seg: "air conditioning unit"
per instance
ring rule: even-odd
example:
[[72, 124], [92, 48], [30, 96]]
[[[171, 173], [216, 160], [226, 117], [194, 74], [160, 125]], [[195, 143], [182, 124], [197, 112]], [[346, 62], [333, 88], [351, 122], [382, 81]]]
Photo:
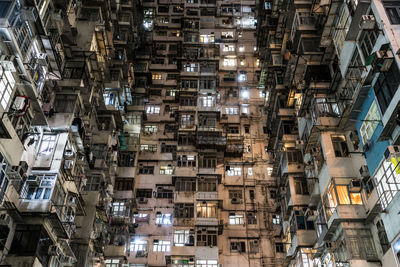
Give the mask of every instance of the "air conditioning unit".
[[15, 58], [15, 56], [13, 55], [1, 55], [0, 58], [0, 64], [4, 69], [6, 71], [16, 72], [16, 70], [13, 62]]
[[390, 159], [388, 158], [394, 155], [399, 154], [400, 154], [400, 146], [388, 146], [385, 151], [384, 154], [385, 159]]
[[378, 69], [382, 72], [384, 72], [388, 71], [391, 66], [394, 59], [394, 56], [392, 50], [388, 49], [389, 50], [384, 50], [378, 51], [375, 53], [375, 57], [378, 62], [380, 69]]
[[359, 180], [352, 180], [349, 187], [349, 191], [355, 193], [357, 193], [361, 191], [361, 181]]
[[240, 204], [241, 202], [241, 200], [237, 198], [232, 198], [231, 201], [232, 204]]
[[54, 245], [50, 245], [52, 246], [49, 246], [48, 250], [48, 254], [52, 256], [58, 256], [62, 254], [61, 250], [58, 246]]
[[360, 170], [360, 175], [365, 178], [366, 177], [370, 177], [370, 175], [369, 170], [367, 165], [363, 165], [363, 167], [362, 165], [360, 169], [359, 172]]
[[38, 16], [38, 14], [35, 7], [25, 7], [20, 9], [20, 13], [22, 20], [27, 21], [36, 21]]
[[138, 199], [138, 203], [143, 204], [147, 204], [148, 203], [148, 199], [144, 197], [141, 197]]
[[360, 29], [365, 30], [372, 30], [376, 27], [375, 26], [376, 21], [374, 15], [362, 15], [362, 17], [360, 23]]
[[315, 221], [317, 218], [318, 214], [316, 210], [313, 210], [307, 209], [305, 213], [306, 220], [309, 221]]
[[40, 184], [40, 180], [41, 180], [39, 176], [33, 175], [29, 175], [26, 181], [29, 184], [38, 185]]

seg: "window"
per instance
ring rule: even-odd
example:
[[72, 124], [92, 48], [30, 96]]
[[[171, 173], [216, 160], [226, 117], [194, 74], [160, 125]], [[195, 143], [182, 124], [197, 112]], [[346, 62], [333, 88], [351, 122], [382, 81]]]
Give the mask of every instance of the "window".
[[165, 189], [164, 187], [157, 187], [156, 196], [156, 198], [169, 198], [169, 199], [173, 198], [173, 190], [169, 189]]
[[395, 61], [391, 66], [387, 72], [381, 72], [379, 75], [374, 87], [375, 94], [381, 111], [382, 116], [388, 107], [396, 92], [399, 86], [400, 82], [399, 70]]
[[229, 190], [229, 199], [242, 199], [242, 191], [240, 190]]
[[160, 112], [160, 106], [158, 105], [147, 105], [146, 108], [146, 113], [149, 114], [159, 114]]
[[214, 96], [201, 96], [200, 99], [200, 103], [201, 107], [214, 107], [215, 105], [215, 100]]
[[348, 157], [350, 154], [347, 146], [346, 137], [345, 135], [331, 135], [331, 137], [333, 148], [335, 153], [335, 157]]
[[120, 191], [131, 191], [133, 188], [133, 183], [134, 185], [133, 179], [129, 178], [116, 178], [115, 183], [114, 189]]
[[181, 126], [193, 126], [194, 124], [194, 115], [188, 114], [182, 114], [181, 117], [180, 122]]
[[224, 45], [223, 50], [225, 52], [234, 52], [235, 50], [235, 46], [233, 45]]
[[183, 68], [185, 72], [197, 72], [198, 70], [198, 64], [192, 63], [186, 63], [185, 65], [184, 63], [184, 68]]
[[177, 166], [180, 167], [196, 167], [196, 156], [192, 155], [178, 155], [177, 158]]
[[172, 262], [172, 267], [194, 267], [194, 262], [192, 262], [191, 263], [190, 258], [187, 257], [183, 259], [173, 259]]
[[331, 183], [327, 192], [324, 199], [324, 203], [326, 208], [327, 217], [329, 218], [335, 210], [338, 205], [363, 205], [362, 197], [360, 192], [356, 192], [351, 187], [351, 183], [346, 185], [347, 184], [337, 184]]
[[375, 183], [378, 195], [382, 208], [382, 209], [386, 209], [386, 208], [392, 201], [395, 196], [400, 190], [400, 175], [398, 163], [399, 157], [392, 155], [386, 160], [382, 161], [381, 165], [377, 168], [376, 173], [373, 179]]
[[244, 45], [240, 45], [239, 48], [239, 52], [244, 52], [245, 50], [245, 49]]
[[217, 216], [217, 205], [214, 203], [208, 203], [204, 201], [200, 203], [197, 203], [197, 217], [200, 218], [216, 218]]
[[249, 224], [256, 225], [257, 223], [257, 218], [256, 214], [252, 212], [248, 212], [247, 215], [247, 223]]
[[140, 240], [142, 239], [132, 237], [130, 243], [130, 251], [137, 251], [135, 252], [142, 251], [147, 251], [147, 247], [148, 241], [146, 240]]
[[284, 247], [285, 247], [283, 243], [275, 243], [275, 249], [277, 253], [284, 253], [285, 251]]
[[201, 35], [200, 36], [200, 43], [214, 43], [214, 34], [203, 34]]
[[[30, 175], [27, 180], [25, 186], [25, 190], [24, 195], [25, 195], [24, 199], [35, 200], [49, 200], [51, 197], [52, 192], [56, 182], [56, 177], [55, 175]], [[37, 179], [39, 180], [39, 185], [36, 183]], [[37, 178], [39, 176], [39, 179]]]
[[152, 198], [153, 190], [151, 189], [137, 189], [136, 193], [136, 197], [139, 198]]
[[250, 93], [248, 89], [246, 88], [244, 89], [242, 89], [240, 93], [241, 98], [246, 99], [248, 99], [250, 95]]
[[53, 135], [45, 134], [42, 139], [38, 154], [41, 155], [48, 155], [52, 154], [56, 145], [56, 143], [57, 135]]
[[162, 78], [162, 74], [152, 74], [152, 79], [155, 80], [161, 80]]
[[170, 89], [166, 91], [166, 96], [176, 96], [176, 93], [179, 91], [176, 89]]
[[382, 1], [387, 15], [389, 20], [391, 24], [400, 24], [400, 6], [399, 2], [395, 1]]
[[228, 133], [233, 134], [238, 134], [239, 132], [239, 127], [229, 127], [228, 129]]
[[13, 76], [11, 71], [5, 70], [1, 65], [0, 67], [0, 103], [4, 110], [6, 110], [11, 98], [12, 92], [15, 84], [15, 80]]
[[246, 74], [239, 74], [238, 79], [239, 82], [243, 82], [247, 80], [247, 78]]
[[120, 152], [118, 156], [118, 166], [121, 167], [134, 167], [135, 160], [135, 156], [134, 152]]
[[218, 261], [216, 260], [196, 260], [196, 267], [218, 267]]
[[201, 177], [198, 180], [198, 190], [196, 191], [203, 192], [216, 192], [217, 190], [217, 179], [213, 178], [209, 178]]
[[223, 61], [223, 66], [230, 67], [234, 67], [237, 65], [237, 61], [236, 58], [224, 58]]
[[150, 175], [154, 174], [154, 166], [142, 166], [144, 165], [140, 166], [139, 164], [139, 174]]
[[160, 166], [159, 174], [162, 175], [170, 175], [174, 174], [174, 167], [172, 166], [167, 165], [165, 166]]
[[253, 254], [255, 254], [259, 252], [259, 241], [257, 240], [251, 240], [249, 243], [249, 252]]
[[152, 134], [153, 133], [157, 133], [158, 129], [158, 126], [156, 125], [145, 125], [144, 128], [144, 133]]
[[375, 130], [378, 125], [380, 118], [376, 103], [374, 100], [360, 128], [360, 132], [362, 139], [363, 143], [366, 144], [371, 138]]
[[227, 172], [228, 176], [237, 176], [241, 175], [242, 168], [240, 167], [232, 167], [226, 166], [230, 168], [227, 168]]
[[376, 42], [378, 37], [378, 33], [375, 31], [367, 30], [363, 30], [361, 33], [360, 37], [358, 40], [362, 54], [363, 54], [365, 60], [370, 56], [373, 50], [373, 48]]
[[137, 213], [135, 212], [133, 216], [133, 222], [136, 223], [149, 223], [150, 215], [149, 213]]
[[157, 152], [157, 145], [155, 144], [143, 144], [141, 145], [140, 146], [140, 151], [143, 152], [153, 152], [151, 153]]
[[234, 38], [234, 33], [232, 32], [222, 32], [221, 34], [221, 38], [225, 38], [230, 39]]
[[216, 246], [217, 244], [217, 230], [215, 229], [211, 229], [204, 228], [197, 230], [197, 246]]
[[386, 252], [390, 247], [390, 243], [388, 240], [388, 239], [384, 225], [382, 219], [380, 219], [376, 224], [378, 235], [379, 241], [382, 248], [383, 254], [387, 253]]
[[348, 8], [344, 5], [342, 5], [342, 7], [340, 11], [340, 14], [339, 19], [337, 23], [336, 30], [334, 33], [334, 38], [333, 36], [334, 42], [338, 53], [339, 55], [344, 44], [345, 38], [349, 29], [351, 19]]
[[[34, 255], [38, 248], [45, 249], [44, 246], [52, 244], [51, 241], [44, 241], [49, 239], [48, 234], [43, 230], [41, 225], [25, 225], [17, 224], [13, 240], [11, 246], [10, 253], [14, 254], [27, 255]], [[39, 242], [40, 239], [43, 242]]]
[[164, 143], [162, 143], [161, 146], [161, 153], [172, 153], [176, 152], [177, 148], [177, 146], [175, 145], [167, 145]]
[[303, 195], [307, 195], [309, 194], [307, 182], [306, 178], [302, 177], [295, 177], [294, 180], [295, 194]]
[[156, 215], [155, 220], [155, 224], [160, 225], [158, 224], [165, 225], [171, 225], [172, 223], [172, 215], [170, 214], [162, 214], [161, 212], [157, 212]]
[[174, 233], [174, 246], [193, 246], [194, 244], [194, 230], [175, 230]]
[[306, 220], [306, 217], [302, 215], [301, 214], [299, 211], [295, 211], [295, 215], [292, 218], [290, 224], [290, 230], [295, 232], [297, 230], [315, 230], [315, 225], [313, 221], [310, 221]]
[[[248, 176], [252, 176], [253, 174], [253, 168], [248, 168], [248, 173], [247, 171]], [[249, 151], [248, 151], [249, 153], [251, 152]]]
[[273, 224], [278, 225], [280, 224], [280, 215], [276, 214], [275, 213], [272, 217], [272, 220]]
[[98, 191], [100, 187], [100, 182], [101, 176], [93, 175], [87, 175], [86, 178], [86, 184], [84, 190], [87, 191]]
[[230, 213], [229, 218], [229, 224], [232, 225], [239, 225], [244, 224], [244, 216], [245, 215], [241, 214]]
[[237, 115], [238, 113], [238, 107], [226, 107], [226, 114], [231, 115]]
[[106, 266], [107, 267], [119, 267], [120, 265], [120, 260], [118, 259], [107, 259], [105, 260]]
[[118, 217], [125, 217], [129, 216], [129, 210], [128, 210], [125, 202], [122, 201], [112, 202], [112, 212], [113, 216]]
[[171, 243], [170, 241], [162, 240], [153, 240], [153, 252], [168, 252], [170, 251]]
[[372, 236], [370, 229], [347, 229], [344, 230], [346, 238], [346, 245], [348, 249], [351, 256], [358, 259], [371, 260], [377, 260], [377, 255], [375, 247], [375, 241]]
[[241, 105], [241, 114], [248, 114], [249, 112], [249, 105]]
[[246, 242], [244, 241], [231, 241], [230, 246], [230, 248], [231, 252], [246, 252]]
[[194, 216], [194, 204], [186, 203], [179, 203], [174, 205], [174, 217], [179, 218], [193, 218]]
[[196, 183], [195, 179], [181, 178], [176, 178], [175, 185], [175, 191], [181, 191], [192, 192], [196, 191]]

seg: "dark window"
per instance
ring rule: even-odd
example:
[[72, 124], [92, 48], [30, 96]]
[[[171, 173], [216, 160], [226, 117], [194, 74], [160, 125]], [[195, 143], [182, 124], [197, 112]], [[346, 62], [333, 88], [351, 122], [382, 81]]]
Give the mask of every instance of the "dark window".
[[256, 214], [252, 212], [248, 212], [250, 213], [247, 213], [247, 223], [250, 224], [257, 224], [257, 221]]
[[162, 143], [161, 146], [161, 153], [172, 153], [176, 152], [177, 148], [177, 146], [175, 145], [167, 145], [164, 143]]
[[231, 252], [246, 252], [246, 242], [242, 241], [232, 241], [230, 244], [230, 248]]
[[133, 181], [135, 180], [128, 178], [117, 178], [115, 181], [115, 185], [114, 189], [116, 190], [123, 191], [128, 191], [133, 189]]
[[400, 79], [399, 70], [396, 63], [395, 61], [387, 72], [381, 72], [374, 87], [374, 89], [382, 114], [384, 114], [391, 101], [397, 90], [400, 83]]
[[229, 133], [236, 134], [240, 133], [239, 132], [239, 127], [229, 127], [228, 129]]
[[380, 243], [381, 246], [383, 251], [383, 254], [387, 253], [386, 252], [390, 247], [390, 243], [389, 243], [385, 228], [382, 220], [379, 220], [376, 225], [378, 232], [378, 236]]
[[216, 230], [212, 230], [202, 229], [197, 231], [197, 246], [216, 246], [217, 244], [217, 232]]
[[139, 166], [139, 174], [146, 174], [144, 175], [154, 174], [154, 166]]
[[245, 133], [249, 134], [250, 132], [250, 125], [244, 125], [244, 129]]
[[170, 199], [173, 198], [173, 190], [167, 189], [162, 188], [164, 187], [158, 187], [157, 190], [156, 194], [156, 198], [166, 198]]
[[186, 155], [179, 155], [177, 158], [177, 166], [180, 167], [196, 167], [196, 156]]
[[345, 157], [349, 156], [349, 151], [348, 149], [345, 135], [332, 135], [331, 137], [334, 150], [336, 158], [337, 157]]
[[387, 15], [391, 24], [400, 24], [400, 2], [396, 1], [383, 1], [383, 4]]
[[295, 193], [297, 194], [304, 195], [309, 195], [307, 182], [306, 178], [298, 177], [296, 178], [294, 178]]
[[200, 177], [198, 181], [198, 191], [203, 192], [213, 192], [217, 191], [217, 180], [214, 178], [208, 178]]
[[178, 203], [180, 204], [175, 204], [174, 211], [174, 217], [179, 218], [193, 218], [194, 216], [194, 204]]
[[361, 50], [365, 59], [371, 55], [372, 51], [377, 39], [378, 35], [376, 31], [367, 30], [363, 30], [358, 41], [360, 45]]
[[275, 243], [275, 248], [277, 253], [282, 253], [286, 252], [284, 250], [284, 244], [282, 243]]
[[121, 167], [134, 167], [135, 160], [135, 156], [133, 152], [120, 152], [119, 155], [118, 162], [118, 166]]
[[8, 132], [3, 122], [1, 120], [0, 123], [0, 139], [11, 139], [11, 137]]
[[196, 191], [196, 183], [195, 179], [189, 179], [181, 178], [177, 178], [175, 184], [175, 191], [185, 191], [192, 192]]
[[136, 193], [136, 197], [139, 198], [152, 198], [153, 191], [151, 190], [153, 189], [137, 189]]

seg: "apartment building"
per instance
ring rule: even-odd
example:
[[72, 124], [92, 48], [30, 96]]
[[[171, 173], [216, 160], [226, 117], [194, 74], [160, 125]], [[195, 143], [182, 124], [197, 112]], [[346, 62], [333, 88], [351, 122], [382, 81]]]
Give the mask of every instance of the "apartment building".
[[263, 1], [259, 6], [257, 36], [261, 62], [260, 86], [266, 86], [269, 140], [268, 149], [274, 160], [272, 174], [278, 186], [277, 201], [280, 206], [273, 218], [280, 218], [281, 230], [275, 234], [275, 252], [281, 255], [283, 266], [399, 266], [399, 231], [395, 209], [398, 204], [398, 104], [399, 70], [398, 43], [398, 6], [395, 2], [375, 1]]

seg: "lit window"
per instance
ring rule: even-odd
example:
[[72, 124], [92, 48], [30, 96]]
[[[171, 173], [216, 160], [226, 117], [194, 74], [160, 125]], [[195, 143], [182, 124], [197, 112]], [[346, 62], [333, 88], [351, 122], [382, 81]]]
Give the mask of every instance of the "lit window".
[[239, 48], [239, 52], [244, 52], [245, 50], [244, 46], [242, 45], [240, 45]]
[[126, 207], [126, 203], [124, 202], [113, 202], [112, 205], [112, 210], [113, 216], [120, 217], [126, 217], [128, 215], [128, 211]]
[[168, 252], [170, 251], [171, 243], [170, 241], [162, 240], [153, 240], [153, 251], [156, 252]]
[[253, 168], [248, 168], [248, 174], [249, 176], [253, 175]]
[[152, 77], [153, 80], [161, 80], [162, 78], [162, 74], [153, 74]]
[[213, 203], [202, 202], [197, 204], [197, 217], [200, 218], [216, 218], [217, 216], [217, 205], [214, 203]]
[[267, 167], [267, 173], [269, 176], [272, 175], [273, 168], [271, 167]]
[[172, 166], [160, 166], [160, 172], [159, 170], [160, 175], [170, 175], [174, 174], [174, 167]]
[[378, 125], [380, 118], [376, 103], [374, 100], [362, 124], [360, 128], [360, 132], [362, 139], [363, 143], [366, 144], [371, 138], [375, 130]]
[[147, 251], [147, 240], [141, 240], [137, 238], [132, 238], [130, 242], [130, 251]]
[[224, 58], [223, 64], [224, 66], [228, 66], [232, 67], [236, 66], [236, 59], [230, 58]]
[[226, 107], [226, 114], [231, 115], [237, 115], [238, 113], [238, 108], [236, 107]]
[[200, 99], [200, 103], [202, 107], [214, 107], [214, 96], [201, 96]]
[[231, 213], [229, 216], [229, 224], [234, 225], [239, 225], [244, 224], [244, 215], [240, 214]]
[[249, 90], [245, 89], [241, 90], [241, 97], [245, 99], [248, 99], [250, 95]]
[[272, 218], [272, 220], [273, 224], [278, 225], [280, 224], [280, 215], [274, 214]]
[[158, 126], [154, 125], [145, 125], [144, 128], [144, 132], [147, 133], [156, 133], [158, 130]]
[[156, 105], [150, 105], [146, 106], [146, 113], [149, 114], [159, 114], [160, 112], [160, 106]]
[[234, 52], [235, 50], [235, 46], [233, 45], [224, 45], [223, 50], [225, 52]]
[[391, 203], [395, 196], [400, 190], [400, 185], [398, 181], [400, 181], [400, 173], [398, 163], [399, 159], [398, 155], [392, 155], [388, 160], [384, 160], [378, 168], [374, 177], [375, 182], [378, 195], [382, 208], [385, 209]]
[[10, 102], [12, 91], [14, 87], [15, 83], [14, 77], [10, 71], [4, 70], [2, 66], [0, 66], [0, 99], [1, 105], [5, 111], [6, 107], [7, 108], [9, 102]]
[[245, 65], [245, 60], [243, 59], [241, 60], [240, 61], [240, 65], [243, 66]]
[[259, 97], [261, 98], [265, 98], [266, 97], [266, 93], [262, 90], [260, 90], [259, 93]]
[[172, 223], [172, 215], [170, 214], [163, 214], [160, 213], [156, 214], [156, 217], [155, 224], [160, 225], [171, 225]]
[[239, 82], [243, 82], [246, 81], [247, 77], [246, 78], [246, 74], [239, 74], [238, 79]]
[[143, 144], [141, 145], [140, 146], [140, 151], [143, 152], [153, 152], [153, 153], [157, 151], [157, 145], [153, 144]]
[[361, 194], [361, 184], [359, 189], [353, 187], [352, 183], [345, 185], [342, 184], [338, 185], [331, 183], [328, 191], [325, 196], [325, 203], [326, 211], [329, 218], [335, 210], [338, 205], [363, 205]]
[[222, 32], [221, 35], [221, 37], [226, 39], [230, 39], [234, 38], [234, 33], [232, 32]]
[[57, 135], [43, 135], [38, 155], [48, 155], [52, 153], [53, 153], [54, 147], [55, 149]]
[[174, 235], [174, 246], [193, 246], [194, 244], [194, 231], [192, 230], [175, 230]]
[[106, 263], [106, 267], [118, 267], [120, 266], [119, 262], [120, 264], [120, 260], [118, 259], [108, 259], [104, 262]]
[[218, 267], [218, 261], [216, 260], [196, 260], [196, 267]]
[[242, 171], [241, 167], [229, 167], [227, 171], [228, 176], [237, 176], [241, 175], [241, 171]]
[[249, 112], [249, 105], [242, 105], [241, 108], [241, 113], [244, 114], [248, 114]]
[[214, 35], [200, 35], [200, 43], [214, 43]]

